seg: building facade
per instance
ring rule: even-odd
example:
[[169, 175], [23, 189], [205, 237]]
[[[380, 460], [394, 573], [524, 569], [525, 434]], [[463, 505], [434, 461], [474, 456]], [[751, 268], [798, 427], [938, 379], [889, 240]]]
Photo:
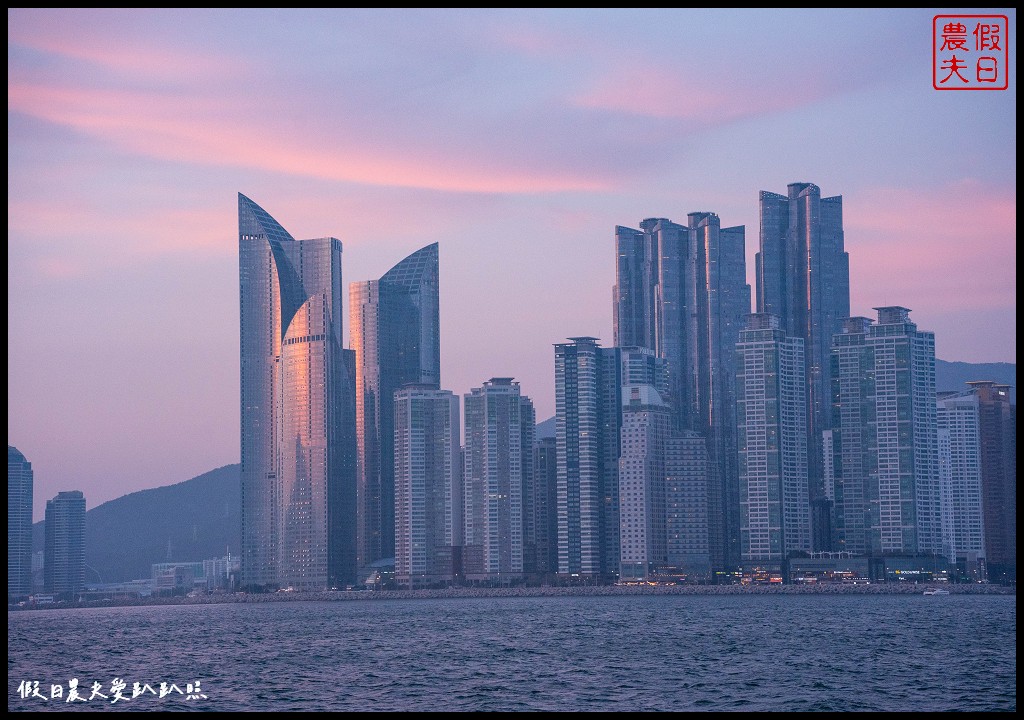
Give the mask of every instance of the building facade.
[[704, 436], [692, 431], [683, 431], [668, 438], [665, 448], [666, 573], [691, 581], [702, 582], [710, 578], [711, 568], [709, 545], [708, 487], [709, 463]]
[[841, 196], [822, 197], [820, 188], [810, 183], [793, 183], [788, 186], [786, 195], [764, 191], [760, 192], [760, 249], [755, 258], [756, 290], [756, 311], [777, 316], [787, 337], [804, 339], [808, 391], [808, 454], [814, 549], [830, 551], [833, 537], [831, 504], [825, 495], [821, 432], [832, 428], [831, 380], [830, 375], [832, 337], [840, 330], [842, 321], [850, 316], [849, 255], [845, 252]]
[[967, 383], [977, 395], [979, 402], [979, 429], [983, 514], [986, 560], [990, 579], [1000, 582], [1015, 582], [1016, 519], [1015, 404], [1011, 403], [1010, 386], [989, 381], [975, 381]]
[[512, 378], [492, 378], [464, 396], [465, 434], [465, 494], [464, 569], [467, 580], [494, 583], [514, 582], [521, 579], [524, 573], [523, 498], [524, 481], [529, 477], [526, 466], [532, 470], [534, 434], [532, 402], [520, 393], [519, 385]]
[[810, 552], [810, 507], [808, 494], [806, 396], [804, 345], [802, 338], [788, 338], [774, 315], [760, 313], [750, 315], [747, 329], [741, 333], [737, 347], [739, 370], [737, 377], [741, 547], [743, 563], [784, 561], [794, 552]]
[[618, 481], [619, 431], [621, 420], [621, 356], [618, 348], [601, 348], [594, 337], [576, 337], [565, 343], [555, 345], [557, 496], [558, 535], [557, 540], [558, 574], [571, 581], [613, 580], [619, 571], [619, 485]]
[[834, 404], [833, 453], [836, 481], [837, 517], [844, 519], [837, 536], [847, 551], [874, 555], [923, 555], [942, 552], [935, 380], [934, 333], [919, 331], [904, 307], [889, 306], [876, 308], [879, 320], [874, 325], [862, 318], [850, 319], [835, 337], [832, 366], [836, 374], [832, 377]]
[[422, 385], [436, 389], [440, 387], [440, 352], [438, 246], [435, 242], [406, 257], [378, 280], [350, 283], [350, 346], [355, 356], [356, 469], [357, 519], [356, 562], [359, 568], [366, 568], [380, 561], [395, 557], [394, 412], [394, 393], [405, 384]]
[[556, 441], [554, 437], [538, 437], [535, 442], [533, 450], [533, 480], [532, 505], [527, 505], [526, 511], [533, 514], [533, 547], [532, 556], [527, 544], [527, 556], [524, 560], [524, 570], [528, 573], [535, 573], [542, 576], [556, 574], [558, 567], [557, 459]]
[[241, 353], [242, 585], [251, 588], [285, 588], [320, 590], [355, 580], [355, 524], [354, 403], [351, 353], [342, 348], [341, 242], [333, 237], [296, 241], [276, 220], [246, 196], [239, 194], [239, 244]]
[[983, 566], [985, 557], [983, 528], [979, 404], [977, 394], [972, 391], [958, 392], [939, 392], [937, 399], [937, 446], [943, 552], [951, 563], [963, 562], [965, 566]]
[[396, 580], [399, 585], [410, 588], [450, 584], [461, 572], [461, 549], [463, 542], [464, 491], [462, 481], [459, 398], [450, 391], [409, 384], [395, 392], [394, 422], [396, 557]]
[[666, 501], [666, 446], [671, 432], [672, 422], [670, 406], [662, 400], [656, 389], [649, 385], [627, 385], [622, 387], [622, 404], [621, 447], [619, 463], [620, 533], [620, 560], [619, 581], [624, 582], [649, 580], [667, 564]]
[[33, 473], [31, 464], [19, 450], [9, 445], [8, 450], [8, 595], [10, 599], [29, 595], [32, 590], [32, 523], [33, 501]]
[[835, 505], [834, 542], [837, 551], [859, 556], [868, 554], [870, 547], [868, 532], [870, 521], [867, 499], [868, 487], [868, 421], [873, 409], [867, 399], [874, 361], [872, 347], [867, 343], [868, 331], [874, 320], [864, 317], [854, 317], [844, 320], [841, 332], [834, 335], [830, 371], [833, 402], [832, 415], [833, 429], [823, 436], [828, 442], [831, 474], [826, 482], [826, 488], [831, 483]]
[[45, 592], [54, 594], [75, 593], [84, 588], [85, 554], [85, 524], [86, 502], [82, 491], [63, 491], [47, 502], [45, 514], [44, 585]]
[[670, 391], [664, 396], [673, 413], [673, 430], [697, 431], [705, 437], [711, 472], [708, 482], [709, 547], [714, 567], [723, 569], [739, 560], [738, 482], [736, 464], [735, 377], [736, 368], [735, 345], [751, 306], [750, 288], [746, 281], [745, 256], [745, 231], [742, 226], [722, 228], [718, 215], [708, 212], [689, 213], [685, 226], [660, 217], [642, 220], [639, 230], [616, 226], [617, 266], [613, 304], [616, 346], [646, 346], [667, 363]]

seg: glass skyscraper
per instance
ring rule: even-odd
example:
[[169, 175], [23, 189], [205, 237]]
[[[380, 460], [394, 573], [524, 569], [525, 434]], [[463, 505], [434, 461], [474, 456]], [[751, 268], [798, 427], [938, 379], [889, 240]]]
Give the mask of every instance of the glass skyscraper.
[[45, 513], [45, 540], [43, 573], [45, 591], [52, 594], [74, 593], [84, 588], [84, 563], [86, 502], [82, 491], [63, 491], [47, 502]]
[[787, 196], [765, 191], [760, 192], [760, 251], [756, 256], [756, 311], [777, 316], [787, 337], [804, 339], [807, 370], [809, 499], [812, 504], [813, 545], [815, 550], [831, 550], [833, 532], [829, 505], [825, 492], [821, 434], [832, 427], [830, 357], [833, 334], [840, 332], [841, 322], [850, 316], [849, 254], [845, 252], [841, 196], [822, 198], [819, 187], [810, 183], [789, 184]]
[[314, 591], [355, 581], [354, 407], [351, 353], [342, 348], [342, 242], [332, 237], [297, 241], [274, 219], [250, 199], [239, 193], [239, 235], [241, 379], [242, 585], [257, 588], [290, 587]]
[[32, 526], [33, 496], [33, 473], [31, 463], [15, 447], [9, 446], [8, 451], [8, 591], [9, 599], [31, 594]]
[[350, 345], [355, 355], [355, 397], [357, 460], [357, 566], [364, 568], [375, 562], [395, 557], [394, 394], [405, 384], [415, 384], [436, 389], [440, 388], [440, 353], [438, 243], [433, 243], [406, 257], [378, 280], [355, 282], [349, 285]]
[[713, 567], [723, 568], [739, 561], [738, 480], [736, 466], [736, 427], [735, 404], [736, 341], [751, 308], [750, 287], [746, 284], [744, 226], [723, 228], [715, 212], [690, 212], [685, 226], [660, 217], [643, 220], [639, 230], [616, 226], [617, 263], [614, 296], [615, 343], [618, 347], [633, 345], [649, 348], [668, 365], [669, 391], [664, 398], [672, 408], [674, 431], [698, 431], [706, 440], [709, 459], [708, 500], [709, 550]]

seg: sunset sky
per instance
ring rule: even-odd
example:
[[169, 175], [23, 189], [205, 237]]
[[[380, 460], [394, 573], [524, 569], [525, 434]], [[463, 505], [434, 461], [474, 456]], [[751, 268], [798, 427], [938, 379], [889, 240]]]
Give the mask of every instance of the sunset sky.
[[543, 419], [554, 415], [554, 343], [585, 334], [611, 345], [615, 225], [635, 226], [648, 216], [684, 222], [687, 212], [716, 211], [725, 226], [746, 226], [747, 276], [753, 287], [760, 189], [783, 193], [790, 182], [814, 182], [826, 196], [842, 195], [854, 314], [872, 316], [875, 305], [904, 305], [921, 329], [935, 331], [938, 358], [974, 362], [1015, 362], [1016, 89], [1015, 10], [962, 10], [1009, 15], [1010, 78], [1008, 91], [936, 91], [932, 83], [932, 10], [76, 10], [8, 9], [9, 440], [34, 464], [36, 520], [58, 490], [82, 489], [89, 508], [129, 492], [178, 482], [239, 459], [239, 344], [237, 192], [268, 210], [296, 239], [333, 235], [343, 241], [343, 283], [377, 278], [405, 256], [432, 241], [440, 243], [442, 387], [461, 395], [493, 376], [515, 376]]

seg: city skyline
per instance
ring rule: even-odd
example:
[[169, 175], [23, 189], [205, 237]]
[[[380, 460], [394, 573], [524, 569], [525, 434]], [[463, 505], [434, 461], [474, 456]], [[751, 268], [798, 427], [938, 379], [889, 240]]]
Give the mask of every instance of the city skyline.
[[[96, 505], [136, 490], [179, 482], [238, 459], [238, 310], [234, 199], [238, 191], [254, 198], [298, 237], [336, 236], [345, 247], [344, 282], [381, 277], [398, 259], [437, 241], [441, 265], [441, 370], [443, 386], [462, 396], [486, 377], [516, 377], [542, 421], [554, 415], [553, 343], [590, 335], [611, 346], [614, 226], [701, 210], [745, 228], [746, 280], [752, 286], [758, 231], [758, 194], [807, 181], [842, 199], [853, 316], [887, 305], [908, 306], [919, 326], [935, 332], [936, 356], [948, 361], [1015, 362], [1015, 82], [1004, 92], [940, 93], [930, 87], [931, 16], [927, 11], [153, 11], [9, 10], [9, 442], [33, 462], [36, 521], [58, 489], [77, 487]], [[675, 39], [711, 29], [691, 50], [669, 60], [629, 38]], [[311, 61], [286, 47], [309, 46]]]

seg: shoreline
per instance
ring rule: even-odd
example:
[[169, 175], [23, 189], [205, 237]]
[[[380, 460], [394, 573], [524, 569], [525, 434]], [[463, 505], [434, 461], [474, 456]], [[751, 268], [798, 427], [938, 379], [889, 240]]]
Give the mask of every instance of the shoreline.
[[221, 593], [190, 597], [184, 596], [131, 598], [37, 605], [8, 606], [8, 611], [180, 605], [197, 605], [282, 602], [356, 602], [396, 600], [509, 598], [660, 596], [683, 595], [695, 596], [784, 595], [922, 595], [925, 590], [941, 588], [953, 595], [989, 595], [1016, 596], [1015, 586], [932, 583], [885, 583], [865, 585], [845, 585], [834, 582], [808, 585], [705, 585], [637, 586], [604, 585], [592, 586], [478, 587], [457, 587], [436, 589], [343, 591], [252, 593]]

